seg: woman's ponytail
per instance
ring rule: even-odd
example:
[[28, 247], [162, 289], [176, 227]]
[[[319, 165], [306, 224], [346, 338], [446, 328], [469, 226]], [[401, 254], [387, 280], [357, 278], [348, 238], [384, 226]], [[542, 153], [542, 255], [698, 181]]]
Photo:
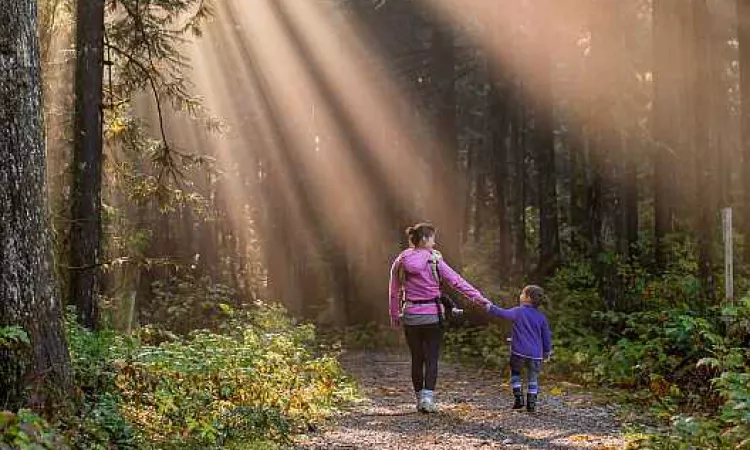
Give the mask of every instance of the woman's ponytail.
[[411, 245], [415, 247], [419, 246], [422, 241], [426, 238], [433, 236], [435, 233], [435, 227], [428, 223], [420, 223], [406, 228], [406, 234], [409, 241]]

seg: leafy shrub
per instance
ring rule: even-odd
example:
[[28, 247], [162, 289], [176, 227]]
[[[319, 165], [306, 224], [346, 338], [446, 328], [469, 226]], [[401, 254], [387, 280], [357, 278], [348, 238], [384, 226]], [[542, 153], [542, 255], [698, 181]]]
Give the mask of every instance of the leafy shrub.
[[509, 359], [509, 345], [507, 340], [509, 336], [509, 328], [507, 324], [493, 323], [485, 327], [449, 328], [445, 335], [444, 346], [446, 355], [457, 360], [478, 362], [489, 367], [498, 368], [504, 367]]
[[71, 443], [79, 448], [205, 448], [229, 446], [233, 440], [287, 443], [290, 434], [324, 418], [342, 402], [354, 395], [353, 386], [346, 380], [334, 355], [318, 346], [314, 326], [295, 324], [281, 307], [258, 303], [252, 311], [236, 311], [226, 306], [222, 310], [226, 320], [218, 326], [220, 332], [201, 330], [180, 336], [152, 327], [143, 330], [141, 337], [127, 338], [109, 331], [91, 332], [80, 327], [70, 317], [68, 329], [73, 365], [81, 387], [82, 405], [78, 416], [65, 420]]
[[58, 432], [39, 416], [28, 410], [21, 409], [16, 413], [8, 411], [0, 411], [0, 448], [14, 448], [24, 450], [40, 450], [44, 449], [59, 450], [67, 449], [68, 447], [63, 438]]
[[224, 307], [228, 306], [236, 308], [242, 306], [241, 302], [232, 288], [223, 284], [215, 283], [207, 276], [197, 278], [188, 271], [182, 271], [176, 276], [172, 277], [165, 281], [157, 281], [152, 284], [153, 299], [140, 311], [142, 321], [147, 324], [168, 324], [171, 331], [183, 334], [195, 329], [215, 329], [226, 319]]
[[647, 388], [656, 403], [655, 411], [661, 416], [669, 419], [670, 425], [640, 444], [638, 448], [671, 449], [722, 449], [726, 448], [745, 449], [750, 448], [750, 348], [747, 343], [750, 336], [750, 297], [733, 304], [708, 309], [699, 315], [687, 308], [626, 314], [602, 313], [594, 314], [601, 320], [616, 324], [622, 337], [611, 346], [602, 348], [590, 359], [598, 381], [604, 383], [620, 383], [628, 386]]
[[[574, 258], [543, 284], [553, 300], [547, 312], [553, 331], [555, 350], [551, 369], [584, 382], [628, 388], [633, 401], [650, 405], [657, 416], [668, 420], [669, 424], [640, 443], [641, 448], [678, 449], [696, 449], [750, 448], [750, 299], [717, 306], [704, 297], [697, 273], [694, 243], [683, 236], [673, 236], [675, 253], [667, 270], [659, 275], [652, 275], [637, 262], [626, 262], [613, 255], [603, 255], [594, 262]], [[488, 329], [461, 330], [447, 334], [445, 347], [451, 354], [488, 364], [492, 362], [480, 348], [500, 347], [505, 334]], [[503, 365], [503, 356], [497, 351], [497, 361]]]
[[0, 327], [0, 348], [10, 348], [19, 345], [30, 345], [30, 341], [28, 335], [22, 327], [14, 325], [15, 326], [8, 326]]
[[404, 345], [403, 330], [399, 329], [394, 329], [387, 325], [382, 325], [375, 323], [366, 323], [368, 324], [349, 326], [341, 333], [333, 333], [328, 337], [331, 342], [340, 342], [342, 346], [348, 349], [370, 350], [385, 349], [393, 349], [398, 348]]

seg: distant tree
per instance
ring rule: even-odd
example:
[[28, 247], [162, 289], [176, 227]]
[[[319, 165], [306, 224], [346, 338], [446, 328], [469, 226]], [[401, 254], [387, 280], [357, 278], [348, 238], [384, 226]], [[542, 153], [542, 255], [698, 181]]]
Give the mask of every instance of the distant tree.
[[77, 0], [76, 38], [75, 103], [73, 160], [72, 164], [71, 217], [69, 235], [70, 254], [69, 297], [71, 303], [77, 306], [81, 321], [88, 328], [96, 328], [98, 321], [98, 297], [100, 293], [100, 284], [102, 233], [102, 162], [103, 152], [102, 119], [103, 114], [104, 32], [105, 0]]

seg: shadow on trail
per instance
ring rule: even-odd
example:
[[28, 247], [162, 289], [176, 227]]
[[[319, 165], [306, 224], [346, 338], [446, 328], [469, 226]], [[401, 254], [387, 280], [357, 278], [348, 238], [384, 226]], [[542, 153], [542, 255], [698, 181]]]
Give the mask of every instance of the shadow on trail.
[[[450, 411], [431, 416], [411, 411], [403, 412], [359, 414], [354, 410], [351, 414], [359, 419], [347, 424], [342, 431], [379, 431], [400, 435], [396, 442], [405, 442], [422, 441], [426, 443], [437, 444], [442, 440], [463, 442], [466, 448], [485, 447], [489, 444], [505, 448], [562, 449], [598, 448], [605, 445], [605, 440], [618, 438], [613, 434], [606, 434], [572, 424], [553, 423], [556, 417], [533, 418], [522, 431], [514, 430], [512, 426], [503, 425], [503, 417], [479, 421], [462, 419], [453, 417]], [[533, 437], [528, 434], [536, 431], [544, 431], [545, 437]], [[597, 437], [582, 440], [592, 434]], [[575, 441], [577, 438], [581, 441], [566, 443], [561, 441]], [[518, 417], [523, 420], [523, 416]]]
[[543, 394], [537, 414], [509, 410], [511, 400], [506, 383], [496, 372], [469, 368], [454, 364], [442, 363], [438, 391], [438, 400], [441, 411], [435, 415], [416, 414], [413, 395], [410, 391], [408, 356], [380, 353], [357, 352], [341, 356], [343, 365], [359, 382], [366, 400], [363, 404], [355, 405], [339, 418], [329, 430], [302, 443], [298, 448], [326, 449], [331, 448], [384, 449], [390, 448], [416, 450], [426, 449], [483, 448], [527, 449], [608, 449], [625, 448], [625, 443], [619, 436], [619, 426], [610, 407], [593, 405], [588, 394], [563, 393], [559, 395]]

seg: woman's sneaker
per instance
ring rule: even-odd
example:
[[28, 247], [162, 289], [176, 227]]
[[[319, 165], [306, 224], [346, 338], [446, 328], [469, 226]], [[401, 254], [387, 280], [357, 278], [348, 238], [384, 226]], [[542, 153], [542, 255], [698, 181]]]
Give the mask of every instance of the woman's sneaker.
[[424, 391], [419, 391], [415, 393], [416, 397], [416, 408], [418, 412], [422, 412], [422, 392]]
[[421, 398], [418, 409], [422, 412], [427, 413], [437, 413], [437, 407], [434, 400], [434, 395], [433, 391], [427, 390], [423, 390]]

